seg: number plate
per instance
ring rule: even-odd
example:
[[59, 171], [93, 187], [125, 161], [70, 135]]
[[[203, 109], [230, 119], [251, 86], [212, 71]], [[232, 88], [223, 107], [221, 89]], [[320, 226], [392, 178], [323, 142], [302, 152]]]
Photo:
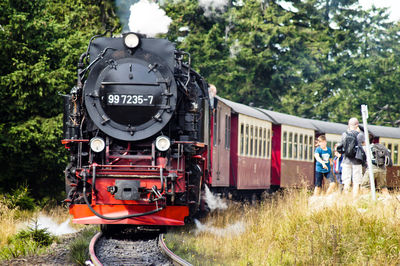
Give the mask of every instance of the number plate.
[[133, 94], [109, 94], [108, 93], [106, 103], [107, 101], [107, 105], [121, 105], [126, 106], [124, 105], [137, 106], [153, 106], [154, 104], [154, 97], [153, 95]]

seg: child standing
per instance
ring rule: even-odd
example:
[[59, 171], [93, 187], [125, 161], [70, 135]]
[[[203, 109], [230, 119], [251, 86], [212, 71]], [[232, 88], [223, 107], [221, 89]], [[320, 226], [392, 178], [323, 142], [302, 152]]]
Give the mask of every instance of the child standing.
[[327, 145], [326, 136], [322, 135], [317, 138], [319, 146], [315, 149], [314, 156], [316, 160], [315, 183], [314, 197], [321, 194], [322, 186], [322, 181], [324, 177], [329, 180], [329, 187], [327, 191], [327, 195], [331, 193], [336, 189], [336, 183], [331, 173], [332, 153], [331, 149]]
[[339, 185], [340, 192], [342, 190], [343, 184], [341, 176], [342, 174], [342, 162], [343, 158], [341, 154], [337, 151], [337, 143], [335, 146], [335, 150], [334, 152], [335, 156], [333, 160], [333, 172], [336, 178], [336, 180]]

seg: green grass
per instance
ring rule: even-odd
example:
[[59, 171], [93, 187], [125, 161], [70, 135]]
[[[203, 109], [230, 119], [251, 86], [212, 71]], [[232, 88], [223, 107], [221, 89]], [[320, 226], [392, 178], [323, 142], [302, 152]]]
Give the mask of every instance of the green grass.
[[73, 241], [70, 243], [69, 248], [69, 261], [75, 264], [80, 265], [85, 265], [85, 260], [86, 262], [89, 258], [89, 245], [90, 241], [92, 238], [99, 230], [98, 226], [91, 226], [84, 229], [79, 232], [79, 236]]
[[[41, 208], [37, 205], [32, 205], [33, 201], [29, 196], [27, 188], [22, 187], [10, 194], [0, 195], [0, 260], [6, 260], [22, 256], [42, 254], [47, 251], [48, 245], [57, 240], [45, 230], [39, 229], [37, 225], [21, 231], [20, 228], [24, 226], [29, 222], [34, 221], [41, 215], [45, 215], [50, 217], [56, 222], [60, 223], [70, 218], [70, 216], [66, 207], [59, 206], [49, 201]], [[72, 225], [77, 229], [82, 226], [77, 225]]]
[[6, 260], [14, 258], [21, 256], [26, 256], [31, 255], [40, 254], [45, 252], [47, 247], [53, 243], [53, 241], [56, 241], [56, 237], [52, 235], [45, 229], [39, 229], [36, 223], [36, 225], [25, 230], [20, 231], [16, 234], [10, 237], [9, 237], [7, 245], [2, 246], [0, 249], [0, 260]]
[[[209, 215], [202, 223], [207, 225], [205, 230], [200, 232], [194, 228], [175, 231], [166, 235], [166, 241], [169, 248], [185, 259], [195, 265], [250, 265], [337, 264], [351, 265], [370, 264], [377, 265], [400, 264], [400, 203], [395, 197], [389, 198], [380, 197], [376, 202], [372, 202], [367, 195], [355, 200], [350, 196], [336, 195], [330, 197], [322, 197], [311, 200], [306, 190], [301, 191], [292, 191], [254, 205], [247, 204], [240, 206], [234, 204], [226, 211]], [[244, 223], [244, 233], [228, 232], [223, 235], [212, 233], [210, 228], [225, 228], [240, 221]]]

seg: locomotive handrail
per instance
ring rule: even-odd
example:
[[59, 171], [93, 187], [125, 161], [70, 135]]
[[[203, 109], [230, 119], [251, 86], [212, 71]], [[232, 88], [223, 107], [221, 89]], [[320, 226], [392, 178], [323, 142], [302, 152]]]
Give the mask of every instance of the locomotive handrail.
[[62, 145], [63, 144], [67, 144], [71, 142], [89, 142], [89, 139], [65, 139], [61, 140]]
[[109, 158], [114, 159], [114, 158], [131, 159], [144, 159], [151, 160], [153, 157], [150, 155], [110, 155]]
[[80, 71], [79, 71], [78, 75], [79, 77], [83, 77], [87, 71], [88, 70], [96, 63], [101, 59], [102, 59], [107, 51], [108, 50], [117, 50], [114, 48], [110, 47], [106, 47], [87, 67]]
[[122, 165], [111, 165], [113, 164], [99, 165], [98, 163], [97, 167], [110, 168], [127, 168], [157, 168], [153, 171], [158, 171], [158, 168], [159, 168], [162, 166], [153, 165], [155, 166], [149, 165], [128, 165], [130, 164]]
[[104, 81], [100, 83], [103, 85], [139, 85], [154, 86], [158, 86], [161, 84], [159, 83], [163, 83], [165, 82], [153, 83], [143, 83], [127, 82], [106, 82]]
[[189, 141], [172, 141], [172, 144], [192, 144], [198, 147], [204, 147], [207, 145], [203, 142]]
[[63, 139], [62, 141], [61, 139], [61, 144], [62, 142], [63, 146], [64, 144], [66, 149], [70, 149], [69, 145], [68, 144], [76, 142], [74, 143], [86, 143], [90, 141], [87, 139]]

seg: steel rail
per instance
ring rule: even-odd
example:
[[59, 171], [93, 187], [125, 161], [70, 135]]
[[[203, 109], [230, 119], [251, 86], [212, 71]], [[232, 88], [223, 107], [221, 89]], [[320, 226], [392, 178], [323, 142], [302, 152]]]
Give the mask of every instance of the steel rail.
[[90, 258], [92, 262], [95, 266], [102, 266], [104, 265], [100, 262], [95, 253], [95, 247], [96, 243], [100, 238], [102, 235], [101, 231], [100, 233], [99, 231], [91, 240], [89, 246], [89, 250]]
[[169, 257], [173, 262], [179, 265], [186, 266], [192, 266], [192, 264], [191, 264], [177, 255], [172, 252], [166, 245], [164, 241], [164, 234], [160, 234], [158, 244], [159, 242], [159, 246], [165, 255]]
[[[171, 259], [174, 264], [174, 265], [191, 266], [193, 265], [191, 264], [177, 255], [172, 252], [166, 245], [164, 241], [164, 234], [160, 234], [158, 244], [161, 250], [167, 257]], [[95, 251], [95, 247], [96, 243], [102, 236], [102, 232], [99, 232], [95, 235], [94, 235], [90, 242], [89, 247], [89, 253], [91, 262], [96, 266], [103, 266], [103, 265], [97, 257]]]

